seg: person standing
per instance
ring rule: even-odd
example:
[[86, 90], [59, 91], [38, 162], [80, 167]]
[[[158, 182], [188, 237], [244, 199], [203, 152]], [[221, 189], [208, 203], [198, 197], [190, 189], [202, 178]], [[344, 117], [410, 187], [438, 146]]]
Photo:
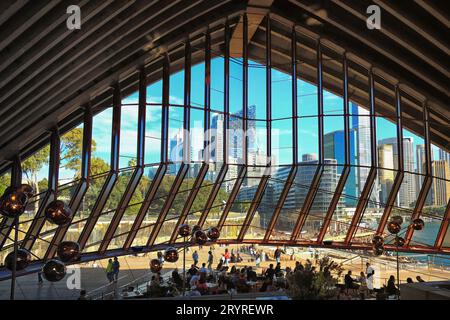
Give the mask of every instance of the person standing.
[[261, 259], [261, 255], [260, 253], [256, 253], [256, 258], [255, 260], [256, 264], [256, 268], [259, 269], [260, 267]]
[[112, 259], [109, 259], [108, 262], [108, 264], [106, 268], [106, 274], [107, 278], [111, 284], [112, 280], [113, 282], [113, 263]]
[[280, 263], [281, 254], [281, 250], [277, 247], [277, 248], [274, 253], [274, 254], [276, 261], [277, 264]]
[[208, 263], [207, 267], [210, 272], [212, 271], [212, 267], [214, 258], [212, 254], [212, 251], [209, 251], [208, 254], [208, 258], [207, 263]]
[[374, 283], [373, 285], [375, 271], [373, 267], [371, 266], [369, 262], [367, 262], [366, 265], [367, 284], [367, 288], [369, 291], [369, 293], [372, 293], [374, 288]]
[[120, 264], [117, 257], [114, 257], [114, 260], [112, 265], [113, 271], [113, 278], [116, 283], [118, 280], [118, 276], [120, 269]]
[[192, 255], [192, 258], [194, 262], [194, 266], [197, 266], [199, 260], [199, 256], [197, 250], [195, 250]]
[[230, 260], [231, 257], [229, 252], [228, 249], [225, 249], [224, 256], [223, 254], [224, 260], [224, 266], [228, 267]]

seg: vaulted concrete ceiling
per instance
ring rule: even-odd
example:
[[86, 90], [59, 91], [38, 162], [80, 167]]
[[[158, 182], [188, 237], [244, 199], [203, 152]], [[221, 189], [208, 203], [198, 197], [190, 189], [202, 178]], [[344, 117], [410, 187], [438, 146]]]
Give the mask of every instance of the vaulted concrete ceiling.
[[[50, 1], [4, 0], [0, 5], [0, 170], [8, 164], [11, 157], [18, 153], [24, 154], [44, 143], [50, 128], [59, 125], [63, 128], [77, 122], [83, 106], [90, 101], [95, 106], [105, 102], [110, 96], [110, 85], [117, 81], [130, 90], [136, 90], [136, 69], [144, 65], [150, 71], [156, 69], [160, 53], [167, 50], [175, 56], [179, 46], [188, 35], [192, 37], [217, 26], [228, 16], [231, 21], [235, 18], [231, 50], [238, 56], [243, 47], [239, 43], [239, 16], [245, 9], [250, 15], [249, 57], [258, 55], [257, 31], [262, 29], [263, 12], [268, 12], [289, 24], [295, 23], [301, 30], [338, 44], [354, 57], [386, 73], [392, 81], [400, 83], [405, 92], [420, 101], [426, 99], [431, 111], [431, 138], [433, 143], [450, 151], [449, 60], [449, 48], [447, 38], [449, 22], [443, 2], [414, 1], [409, 3], [380, 0], [330, 0], [326, 1], [262, 0], [202, 0], [182, 1], [116, 0], [76, 1], [56, 0]], [[66, 7], [77, 3], [82, 9], [82, 25], [80, 30], [69, 31], [66, 26]], [[381, 8], [382, 30], [368, 30], [366, 26], [366, 7], [375, 3]], [[289, 36], [289, 29], [280, 27], [274, 42], [282, 50]], [[411, 118], [420, 117], [420, 110], [411, 109]], [[411, 131], [420, 132], [420, 124], [411, 124]], [[216, 45], [220, 49], [220, 37], [216, 37]]]

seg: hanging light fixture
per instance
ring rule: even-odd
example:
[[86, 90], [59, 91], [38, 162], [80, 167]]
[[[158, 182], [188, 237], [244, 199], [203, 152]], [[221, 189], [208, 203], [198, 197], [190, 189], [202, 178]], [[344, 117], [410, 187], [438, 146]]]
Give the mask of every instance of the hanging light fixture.
[[192, 229], [192, 233], [193, 237], [194, 235], [197, 231], [201, 231], [201, 227], [199, 225], [195, 225]]
[[220, 232], [218, 228], [216, 227], [212, 227], [207, 230], [207, 236], [210, 240], [215, 241], [220, 237]]
[[11, 218], [16, 218], [24, 213], [28, 200], [27, 195], [18, 188], [16, 189], [11, 188], [7, 188], [3, 195], [0, 199], [0, 213], [5, 216]]
[[50, 282], [56, 282], [61, 280], [65, 277], [66, 273], [66, 267], [63, 262], [60, 261], [55, 259], [54, 259], [47, 261], [43, 268], [42, 267], [42, 272], [45, 279]]
[[[22, 270], [26, 268], [28, 266], [32, 259], [31, 254], [28, 250], [24, 249], [18, 249], [17, 252], [16, 266], [16, 270]], [[14, 253], [12, 250], [6, 257], [4, 263], [5, 267], [9, 270], [13, 270], [14, 257]]]
[[160, 261], [157, 259], [152, 259], [150, 262], [150, 268], [153, 273], [157, 273], [158, 272], [162, 269], [162, 265]]
[[373, 246], [373, 252], [375, 256], [379, 256], [383, 254], [384, 250], [384, 249], [383, 245], [379, 245], [377, 246]]
[[186, 224], [184, 224], [179, 227], [178, 234], [182, 237], [188, 237], [190, 234], [190, 227]]
[[64, 225], [70, 222], [73, 213], [69, 206], [64, 202], [60, 200], [56, 200], [52, 202], [46, 207], [45, 211], [45, 215], [48, 220], [55, 224], [59, 226]]
[[208, 238], [205, 232], [201, 230], [197, 230], [194, 234], [193, 237], [194, 243], [195, 243], [199, 245], [204, 245], [208, 240]]
[[388, 224], [387, 228], [390, 233], [392, 234], [396, 234], [400, 232], [401, 228], [400, 224], [394, 221], [390, 221]]
[[69, 241], [63, 241], [58, 245], [57, 250], [57, 256], [64, 262], [71, 262], [78, 261], [80, 257], [80, 246], [77, 242]]
[[170, 247], [165, 250], [164, 257], [165, 261], [173, 263], [177, 261], [179, 257], [178, 252], [174, 247]]
[[424, 221], [422, 219], [418, 218], [419, 219], [414, 219], [411, 226], [412, 226], [413, 229], [419, 231], [423, 229], [425, 225]]
[[378, 235], [375, 236], [374, 236], [372, 240], [372, 244], [375, 246], [382, 246], [384, 244], [384, 240], [383, 237], [382, 237]]
[[397, 216], [392, 217], [391, 221], [394, 222], [395, 222], [400, 225], [403, 224], [403, 218], [401, 216], [397, 215]]

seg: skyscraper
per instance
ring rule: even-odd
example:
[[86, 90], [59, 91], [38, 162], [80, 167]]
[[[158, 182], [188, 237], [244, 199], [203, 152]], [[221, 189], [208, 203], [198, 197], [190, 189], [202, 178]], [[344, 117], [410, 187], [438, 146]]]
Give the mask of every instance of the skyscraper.
[[[416, 198], [416, 181], [414, 175], [410, 173], [415, 172], [413, 148], [413, 137], [403, 137], [403, 161], [404, 171], [408, 172], [404, 176], [397, 198], [397, 205], [404, 207], [411, 207]], [[390, 157], [384, 159], [384, 154], [379, 152], [379, 161], [381, 167], [398, 170], [398, 147], [396, 138], [388, 138], [380, 141], [379, 144], [379, 150], [380, 152], [380, 146], [383, 151], [383, 146], [391, 146], [392, 154], [392, 166]], [[388, 198], [384, 197], [384, 201]], [[381, 185], [384, 182], [380, 181]], [[391, 174], [395, 177], [394, 173]]]
[[[338, 131], [331, 132], [324, 135], [324, 155], [326, 159], [333, 159], [337, 160], [337, 164], [345, 164], [345, 133], [343, 129]], [[357, 197], [357, 189], [356, 170], [350, 170], [349, 176], [348, 176], [343, 193], [346, 197], [345, 198], [345, 203], [349, 206], [354, 206], [354, 201], [353, 199]], [[351, 130], [349, 143], [350, 159], [351, 164], [355, 165], [355, 138], [354, 140], [355, 131]]]
[[450, 171], [449, 164], [444, 160], [435, 160], [432, 167], [433, 169], [433, 176], [435, 177], [432, 184], [433, 206], [445, 206], [450, 198]]

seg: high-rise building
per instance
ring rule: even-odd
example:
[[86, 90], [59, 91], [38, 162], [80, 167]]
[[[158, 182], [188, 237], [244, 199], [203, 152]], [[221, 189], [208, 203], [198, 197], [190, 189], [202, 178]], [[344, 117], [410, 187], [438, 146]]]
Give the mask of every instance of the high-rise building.
[[432, 167], [433, 169], [433, 175], [434, 177], [432, 185], [432, 204], [435, 206], [446, 206], [450, 198], [450, 170], [449, 163], [444, 160], [435, 160]]
[[[416, 181], [414, 175], [407, 172], [404, 176], [397, 198], [397, 205], [404, 207], [411, 207], [416, 198]], [[392, 148], [392, 166], [390, 157], [386, 158], [390, 161], [386, 161], [383, 154], [379, 155], [379, 162], [381, 167], [398, 170], [398, 147], [396, 138], [388, 138], [380, 141], [379, 144], [379, 149], [390, 145]], [[404, 171], [409, 172], [415, 172], [413, 145], [413, 137], [403, 137], [403, 161]], [[388, 199], [384, 193], [384, 200]], [[380, 181], [382, 188], [384, 182]], [[393, 172], [391, 174], [395, 176]]]
[[[329, 159], [333, 159], [337, 160], [337, 164], [345, 164], [345, 134], [344, 130], [339, 130], [337, 131], [331, 132], [324, 135], [324, 154], [325, 158]], [[348, 177], [343, 192], [345, 196], [345, 201], [346, 205], [350, 206], [354, 206], [354, 200], [357, 196], [357, 188], [356, 171], [351, 169]], [[354, 140], [355, 131], [352, 129], [349, 133], [350, 137], [349, 144], [350, 158], [351, 164], [355, 165], [355, 138]]]
[[445, 151], [441, 149], [439, 149], [439, 160], [443, 160], [450, 164], [450, 153]]
[[[370, 116], [369, 110], [363, 108], [351, 102], [351, 110], [352, 114], [351, 121], [351, 129], [354, 133], [353, 137], [355, 148], [355, 157], [351, 159], [351, 165], [358, 165], [351, 170], [356, 172], [356, 183], [357, 197], [361, 194], [365, 184], [370, 170], [371, 162], [371, 143]], [[378, 207], [379, 199], [379, 194], [376, 189], [378, 188], [378, 183], [375, 183], [374, 187], [376, 191], [371, 193], [371, 197], [367, 207]]]
[[379, 171], [378, 179], [380, 186], [380, 193], [379, 197], [381, 202], [386, 203], [389, 193], [391, 187], [394, 179], [394, 163], [393, 144], [379, 144], [378, 147], [378, 156], [379, 166], [384, 169]]

